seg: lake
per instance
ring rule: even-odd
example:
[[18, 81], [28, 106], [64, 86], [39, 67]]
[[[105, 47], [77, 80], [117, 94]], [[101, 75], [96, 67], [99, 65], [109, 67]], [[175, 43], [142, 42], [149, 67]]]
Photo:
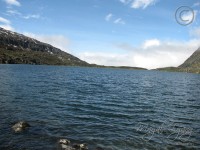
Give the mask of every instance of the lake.
[[[57, 141], [61, 138], [66, 138], [75, 143], [87, 143], [90, 150], [94, 150], [98, 146], [108, 150], [123, 150], [174, 149], [200, 149], [200, 75], [185, 73], [172, 73], [153, 71], [143, 71], [119, 69], [106, 69], [73, 67], [55, 66], [12, 65], [11, 65], [0, 65], [0, 150], [15, 150], [21, 149], [40, 150], [53, 150], [57, 149]], [[29, 129], [21, 133], [14, 133], [11, 128], [14, 123], [21, 120], [25, 120], [32, 125]]]

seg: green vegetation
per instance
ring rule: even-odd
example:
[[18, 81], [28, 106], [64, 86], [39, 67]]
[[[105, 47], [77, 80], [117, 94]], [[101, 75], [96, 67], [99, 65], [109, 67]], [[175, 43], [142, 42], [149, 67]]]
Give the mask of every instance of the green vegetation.
[[114, 66], [106, 66], [93, 64], [89, 64], [83, 61], [77, 60], [78, 61], [73, 61], [73, 59], [70, 59], [66, 56], [62, 57], [62, 59], [59, 55], [55, 55], [44, 52], [36, 51], [17, 50], [12, 50], [14, 49], [7, 50], [0, 48], [0, 64], [24, 64], [43, 65], [55, 65], [74, 66], [82, 66], [86, 67], [105, 68], [124, 69], [131, 69], [142, 70], [146, 70], [145, 68], [131, 67], [122, 66], [118, 67]]
[[[0, 64], [24, 64], [47, 65], [54, 65], [77, 66], [91, 67], [102, 68], [110, 68], [127, 69], [146, 70], [148, 69], [143, 68], [133, 67], [121, 66], [118, 67], [114, 66], [107, 66], [92, 64], [87, 63], [72, 55], [50, 45], [25, 36], [21, 34], [16, 33], [0, 28]], [[196, 52], [181, 65], [179, 67], [175, 67], [159, 68], [155, 70], [166, 71], [177, 72], [181, 72], [200, 73], [200, 47]]]
[[123, 67], [105, 66], [93, 64], [90, 64], [70, 54], [52, 46], [52, 45], [44, 43], [41, 42], [23, 35], [0, 28], [0, 64], [25, 64], [46, 65], [55, 65], [76, 66], [92, 67], [101, 68], [111, 68], [132, 69], [140, 69], [144, 70], [144, 68], [130, 67], [129, 67], [121, 66]]
[[91, 67], [100, 68], [109, 68], [118, 69], [122, 69], [135, 70], [148, 70], [146, 68], [136, 67], [122, 66], [107, 66], [101, 65], [91, 64]]
[[66, 59], [65, 57], [61, 58], [60, 56], [38, 51], [33, 51], [17, 50], [5, 50], [1, 48], [0, 49], [0, 63], [5, 64], [28, 64], [43, 65], [41, 64], [48, 65], [58, 65], [75, 66], [87, 66], [88, 64], [84, 62], [79, 61], [75, 62], [76, 61], [70, 61], [70, 59]]

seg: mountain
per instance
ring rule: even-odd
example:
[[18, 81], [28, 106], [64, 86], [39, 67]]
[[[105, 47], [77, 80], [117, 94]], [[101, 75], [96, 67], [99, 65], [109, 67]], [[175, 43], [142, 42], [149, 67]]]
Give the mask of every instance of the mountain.
[[0, 28], [0, 63], [5, 64], [38, 64], [55, 65], [59, 65], [80, 66], [91, 66], [87, 62], [83, 61], [76, 57], [59, 49], [54, 47], [49, 44], [43, 43], [37, 40], [28, 37], [18, 33], [6, 30], [2, 28]]
[[200, 48], [194, 52], [183, 64], [179, 66], [182, 70], [184, 70], [188, 72], [196, 72], [200, 73]]
[[[56, 48], [49, 44], [44, 43], [32, 38], [23, 35], [18, 33], [6, 30], [0, 27], [0, 64], [25, 64], [48, 65], [55, 65], [78, 66], [92, 67], [103, 68], [110, 68], [129, 69], [146, 70], [148, 69], [136, 67], [120, 66], [119, 67], [113, 66], [107, 66], [92, 64], [86, 63], [88, 62], [83, 61], [76, 57], [57, 48]], [[166, 71], [177, 72], [181, 72], [200, 73], [200, 48], [192, 54], [183, 64], [178, 67], [173, 67], [159, 68], [155, 70]]]
[[0, 27], [0, 64], [25, 64], [46, 65], [56, 65], [77, 66], [93, 67], [102, 68], [111, 68], [128, 69], [147, 70], [144, 68], [135, 67], [119, 66], [120, 67], [112, 66], [107, 66], [92, 64], [86, 63], [88, 62], [83, 61], [76, 57], [57, 48], [56, 48], [49, 44], [44, 43], [32, 38], [23, 35], [18, 33], [6, 30]]
[[164, 71], [181, 72], [196, 73], [200, 73], [200, 48], [198, 48], [183, 64], [177, 67], [173, 67], [159, 68], [156, 70]]

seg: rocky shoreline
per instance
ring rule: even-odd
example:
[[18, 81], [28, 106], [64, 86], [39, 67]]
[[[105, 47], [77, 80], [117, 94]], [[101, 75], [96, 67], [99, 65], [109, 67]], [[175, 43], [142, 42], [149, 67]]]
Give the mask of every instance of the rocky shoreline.
[[[56, 142], [58, 149], [59, 150], [89, 150], [88, 147], [89, 146], [85, 143], [78, 144], [76, 143], [72, 143], [70, 140], [66, 139], [58, 139]], [[28, 122], [24, 121], [20, 121], [16, 123], [11, 127], [14, 132], [16, 133], [20, 133], [24, 131], [29, 129], [31, 126]], [[93, 150], [104, 150], [104, 149], [100, 147], [97, 147]]]

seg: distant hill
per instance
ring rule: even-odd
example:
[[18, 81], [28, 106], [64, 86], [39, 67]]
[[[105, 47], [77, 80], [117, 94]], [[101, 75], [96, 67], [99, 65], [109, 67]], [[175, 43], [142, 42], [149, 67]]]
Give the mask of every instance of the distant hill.
[[107, 66], [92, 64], [86, 63], [88, 62], [83, 61], [76, 57], [57, 48], [56, 48], [49, 44], [44, 43], [32, 38], [23, 35], [18, 33], [6, 30], [2, 28], [0, 28], [0, 64], [25, 64], [46, 65], [55, 65], [76, 66], [92, 67], [103, 68], [113, 68], [128, 69], [147, 70], [143, 68], [134, 67], [120, 66], [119, 67], [113, 66]]
[[76, 57], [50, 45], [28, 37], [18, 33], [9, 31], [2, 28], [0, 28], [0, 63], [5, 64], [38, 64], [55, 65], [59, 65], [80, 66], [87, 66], [91, 65], [87, 63], [88, 62], [83, 61]]
[[200, 73], [200, 48], [194, 52], [183, 64], [179, 66], [182, 70], [184, 70], [188, 72], [196, 72]]
[[173, 67], [159, 68], [156, 70], [166, 71], [170, 71], [175, 72], [173, 71], [181, 72], [196, 73], [200, 73], [200, 48], [198, 48], [183, 64], [178, 67]]
[[[56, 48], [49, 44], [44, 43], [32, 38], [23, 35], [18, 33], [6, 30], [0, 27], [0, 64], [24, 64], [47, 65], [54, 65], [77, 66], [91, 67], [104, 68], [110, 68], [129, 69], [146, 70], [148, 69], [136, 67], [120, 66], [119, 67], [115, 66], [107, 66], [92, 64], [86, 63], [88, 62], [83, 61], [76, 57], [57, 48]], [[159, 68], [155, 70], [168, 71], [177, 72], [181, 72], [200, 73], [200, 48], [192, 54], [183, 64], [178, 67], [173, 67]]]

